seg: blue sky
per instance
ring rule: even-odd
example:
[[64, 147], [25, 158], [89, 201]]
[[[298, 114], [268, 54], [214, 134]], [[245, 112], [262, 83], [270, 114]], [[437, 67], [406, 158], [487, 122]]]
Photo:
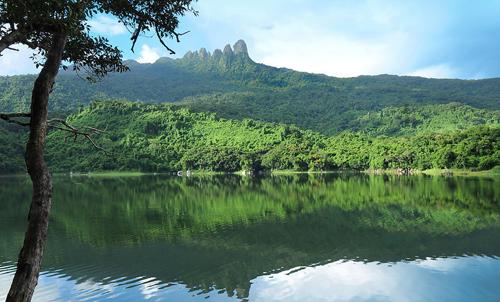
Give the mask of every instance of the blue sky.
[[[199, 0], [195, 5], [199, 12], [199, 17], [187, 16], [182, 19], [180, 31], [191, 30], [189, 34], [184, 36], [181, 43], [169, 42], [177, 53], [174, 57], [182, 56], [186, 51], [204, 47], [211, 51], [241, 38], [247, 42], [250, 54], [255, 61], [278, 67], [286, 67], [298, 70], [344, 77], [366, 74], [382, 74], [415, 75], [440, 78], [463, 78], [470, 79], [500, 77], [500, 0], [433, 0], [406, 1], [402, 0], [361, 0], [357, 1], [323, 0], [260, 0], [246, 1], [224, 0]], [[108, 16], [100, 16], [91, 22], [95, 32], [106, 36], [124, 51], [125, 58], [138, 60], [142, 62], [153, 62], [157, 57], [169, 55], [154, 38], [143, 37], [138, 42], [135, 53], [130, 52], [129, 33]], [[27, 53], [23, 50], [18, 53], [10, 52], [0, 59], [0, 75], [34, 72]]]

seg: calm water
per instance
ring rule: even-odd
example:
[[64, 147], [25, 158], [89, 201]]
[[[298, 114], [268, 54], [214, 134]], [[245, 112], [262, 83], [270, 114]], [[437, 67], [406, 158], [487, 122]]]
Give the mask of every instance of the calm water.
[[[115, 178], [57, 177], [55, 181], [55, 200], [43, 270], [34, 297], [34, 301], [142, 301], [345, 301], [500, 301], [500, 179], [481, 178], [401, 177], [330, 175], [314, 177], [302, 175], [291, 177], [275, 177], [252, 179], [233, 176], [204, 178], [153, 177]], [[25, 219], [30, 198], [30, 184], [26, 178], [0, 178], [0, 300], [4, 299], [14, 272], [14, 262], [23, 238]]]

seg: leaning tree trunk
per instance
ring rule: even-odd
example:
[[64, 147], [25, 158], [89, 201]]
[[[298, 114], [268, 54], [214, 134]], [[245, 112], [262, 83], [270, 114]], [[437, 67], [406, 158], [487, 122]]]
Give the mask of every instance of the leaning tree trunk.
[[31, 116], [29, 137], [26, 148], [26, 166], [33, 185], [32, 200], [28, 216], [28, 228], [25, 234], [24, 243], [19, 255], [16, 272], [9, 292], [6, 301], [30, 301], [38, 281], [44, 246], [46, 240], [52, 199], [52, 184], [51, 175], [44, 159], [44, 147], [47, 130], [48, 102], [50, 93], [60, 66], [66, 41], [66, 36], [61, 34], [54, 34], [50, 48], [47, 52], [44, 66], [34, 84], [31, 102]]

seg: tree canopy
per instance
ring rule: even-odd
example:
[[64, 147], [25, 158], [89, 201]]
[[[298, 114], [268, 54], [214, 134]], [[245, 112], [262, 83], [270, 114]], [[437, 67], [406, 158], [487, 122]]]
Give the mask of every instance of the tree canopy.
[[132, 50], [140, 35], [154, 31], [160, 41], [167, 46], [163, 39], [174, 37], [177, 41], [182, 33], [175, 32], [179, 22], [179, 17], [188, 12], [196, 13], [191, 4], [192, 0], [161, 1], [145, 0], [110, 0], [106, 1], [86, 0], [79, 1], [69, 0], [50, 0], [46, 1], [32, 0], [2, 0], [0, 4], [0, 53], [16, 44], [24, 44], [34, 51], [36, 63], [41, 66], [51, 45], [53, 34], [62, 34], [66, 36], [67, 40], [63, 54], [63, 61], [70, 64], [75, 71], [85, 70], [89, 78], [102, 77], [111, 71], [125, 71], [129, 68], [123, 64], [121, 50], [110, 44], [107, 38], [93, 34], [87, 21], [100, 14], [108, 14], [117, 17], [119, 21], [131, 31]]

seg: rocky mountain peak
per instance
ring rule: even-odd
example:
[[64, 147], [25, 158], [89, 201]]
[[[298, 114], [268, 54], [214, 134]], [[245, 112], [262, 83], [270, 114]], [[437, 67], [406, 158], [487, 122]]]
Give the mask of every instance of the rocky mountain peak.
[[205, 48], [201, 48], [199, 51], [199, 54], [200, 58], [204, 60], [210, 57], [210, 55]]
[[230, 45], [228, 44], [224, 47], [223, 52], [223, 54], [227, 56], [229, 56], [233, 55], [233, 51]]
[[248, 56], [248, 51], [247, 46], [245, 42], [245, 41], [240, 39], [235, 43], [233, 47], [234, 53], [235, 54], [237, 55], [241, 54], [247, 56]]
[[221, 60], [228, 62], [232, 62], [238, 58], [245, 61], [250, 59], [245, 41], [240, 39], [232, 47], [228, 43], [222, 50], [216, 49], [211, 53], [204, 48], [202, 48], [197, 51], [189, 51], [185, 54], [183, 58], [189, 61], [193, 61], [218, 62]]
[[215, 49], [212, 55], [212, 58], [216, 60], [219, 60], [222, 56], [223, 58], [223, 54], [221, 50], [219, 49]]

